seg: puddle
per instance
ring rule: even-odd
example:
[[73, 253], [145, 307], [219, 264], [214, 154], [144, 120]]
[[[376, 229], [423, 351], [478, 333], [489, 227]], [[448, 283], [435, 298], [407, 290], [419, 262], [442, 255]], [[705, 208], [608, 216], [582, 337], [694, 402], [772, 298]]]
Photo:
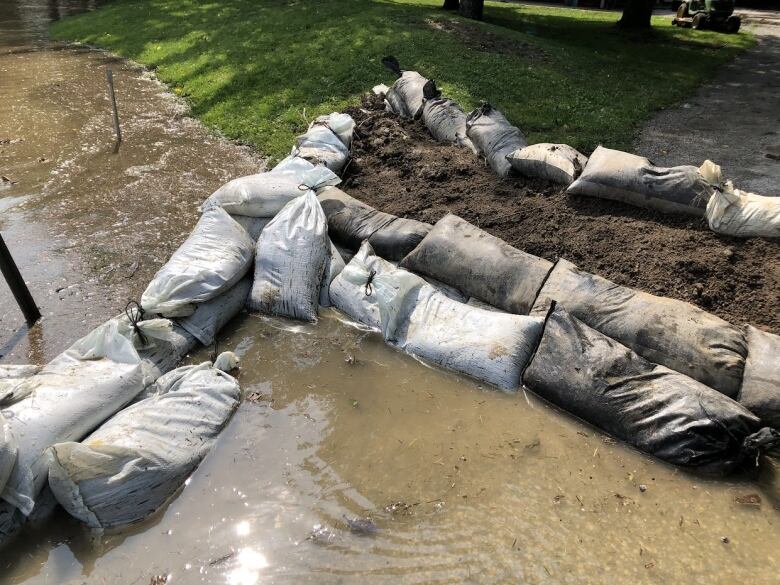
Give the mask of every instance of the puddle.
[[[92, 544], [86, 532], [62, 515], [5, 551], [0, 569], [6, 583], [149, 583], [154, 575], [170, 575], [170, 583], [513, 583], [683, 582], [693, 575], [707, 575], [707, 583], [772, 583], [777, 576], [780, 529], [771, 501], [751, 482], [701, 480], [613, 442], [529, 395], [507, 395], [423, 364], [386, 346], [379, 335], [358, 330], [328, 310], [314, 326], [243, 314], [220, 339], [220, 349], [235, 348], [242, 358], [241, 385], [247, 397], [216, 446], [171, 505], [150, 521]], [[370, 517], [376, 530], [368, 535], [355, 532], [348, 521]], [[192, 361], [206, 360], [211, 350], [202, 350]], [[760, 493], [760, 506], [737, 503], [736, 498], [753, 503]]]

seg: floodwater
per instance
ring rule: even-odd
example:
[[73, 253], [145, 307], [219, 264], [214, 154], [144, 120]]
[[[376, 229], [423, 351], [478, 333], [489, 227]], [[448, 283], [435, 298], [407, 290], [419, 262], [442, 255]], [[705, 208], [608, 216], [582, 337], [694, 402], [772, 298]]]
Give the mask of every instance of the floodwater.
[[[42, 525], [28, 528], [13, 545], [0, 552], [0, 584], [149, 584], [566, 583], [776, 583], [780, 565], [778, 500], [748, 479], [711, 480], [691, 475], [631, 450], [526, 393], [506, 394], [426, 365], [385, 345], [380, 336], [350, 324], [333, 310], [325, 310], [315, 325], [241, 314], [220, 337], [219, 349], [234, 349], [243, 359], [239, 379], [246, 398], [213, 450], [170, 505], [145, 522], [123, 531], [92, 535], [60, 511]], [[4, 360], [42, 362], [123, 306], [127, 297], [139, 294], [147, 280], [195, 224], [197, 204], [223, 181], [263, 166], [249, 151], [216, 138], [183, 115], [183, 105], [140, 70], [99, 53], [50, 47], [44, 40], [48, 10], [33, 11], [44, 3], [11, 3], [36, 16], [21, 36], [27, 47], [0, 48], [0, 136], [24, 141], [0, 145], [0, 169], [17, 182], [0, 194], [0, 226], [47, 315], [41, 327], [20, 330], [5, 290], [0, 293], [0, 334], [4, 341], [15, 328], [23, 332]], [[125, 142], [115, 156], [103, 76], [109, 64], [116, 75]], [[0, 6], [0, 35], [10, 47], [12, 18], [6, 0]], [[211, 347], [190, 357], [193, 362], [209, 359]]]
[[[29, 331], [6, 285], [0, 278], [0, 360], [7, 363], [44, 363], [107, 318], [120, 312], [131, 297], [137, 299], [154, 273], [191, 230], [198, 217], [197, 205], [226, 180], [261, 169], [264, 164], [247, 149], [220, 139], [186, 116], [186, 106], [144, 70], [101, 52], [55, 46], [45, 39], [50, 19], [96, 6], [94, 0], [0, 0], [0, 174], [9, 180], [0, 180], [0, 230], [45, 318]], [[106, 79], [107, 67], [114, 73], [123, 142], [118, 153], [114, 154], [114, 133]]]

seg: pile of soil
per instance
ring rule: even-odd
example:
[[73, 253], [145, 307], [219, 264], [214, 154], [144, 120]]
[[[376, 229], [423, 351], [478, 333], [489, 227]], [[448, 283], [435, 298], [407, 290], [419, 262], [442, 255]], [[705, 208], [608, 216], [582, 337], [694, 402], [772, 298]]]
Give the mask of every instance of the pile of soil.
[[499, 179], [481, 159], [466, 149], [435, 142], [420, 121], [403, 120], [384, 111], [382, 101], [374, 96], [365, 96], [362, 106], [346, 110], [357, 121], [352, 162], [346, 170], [342, 187], [349, 194], [385, 212], [433, 223], [450, 211], [527, 252], [554, 261], [563, 256], [580, 268], [622, 284], [660, 295], [688, 301], [735, 324], [749, 323], [775, 333], [780, 331], [780, 243], [758, 238], [742, 239], [719, 236], [708, 229], [705, 220], [666, 215], [606, 200], [566, 195], [564, 189], [543, 181], [521, 178]]

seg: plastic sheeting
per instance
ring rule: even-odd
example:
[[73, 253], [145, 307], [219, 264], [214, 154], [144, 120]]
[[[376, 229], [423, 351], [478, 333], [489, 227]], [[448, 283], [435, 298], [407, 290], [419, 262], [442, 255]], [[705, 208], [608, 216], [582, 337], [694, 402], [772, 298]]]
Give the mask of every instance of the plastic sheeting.
[[524, 176], [540, 178], [556, 183], [568, 186], [579, 176], [588, 162], [588, 158], [570, 146], [563, 144], [539, 143], [520, 149], [509, 154], [507, 158], [514, 170], [519, 174]]
[[458, 289], [467, 296], [472, 296], [511, 313], [524, 314], [528, 313], [541, 286], [553, 265], [548, 261], [523, 252], [454, 215], [449, 214], [440, 220], [414, 250], [400, 262], [401, 267], [435, 278]]
[[207, 363], [183, 367], [164, 375], [157, 383], [158, 394], [132, 405], [111, 418], [82, 442], [63, 442], [53, 445], [48, 451], [49, 463], [49, 483], [56, 499], [68, 513], [93, 528], [112, 528], [143, 520], [166, 503], [206, 455], [238, 405], [240, 398], [239, 383], [232, 377]]
[[323, 273], [330, 254], [330, 242], [328, 238], [327, 219], [313, 191], [309, 191], [306, 195], [290, 202], [265, 228], [258, 239], [253, 285], [248, 301], [249, 310], [310, 321], [317, 319], [319, 291]]
[[329, 168], [318, 166], [307, 169], [297, 168], [290, 162], [287, 170], [274, 169], [273, 171], [241, 177], [228, 182], [212, 194], [201, 206], [201, 210], [205, 211], [219, 207], [231, 214], [259, 218], [267, 218], [274, 217], [289, 201], [302, 195], [309, 189], [317, 190], [325, 185], [337, 185], [341, 181]]
[[319, 193], [318, 198], [327, 217], [329, 233], [335, 242], [355, 250], [359, 248], [364, 240], [368, 240], [377, 254], [389, 260], [399, 260], [415, 248], [430, 230], [431, 225], [411, 219], [401, 218], [378, 210], [352, 197], [335, 187], [327, 187]]
[[572, 263], [562, 259], [557, 263], [540, 291], [531, 313], [538, 316], [545, 314], [554, 299], [576, 318], [634, 350], [644, 358], [682, 373], [711, 387], [730, 397], [736, 397], [741, 383], [747, 349], [743, 331], [727, 322], [688, 303], [674, 299], [660, 297], [616, 284], [606, 279], [580, 270]]
[[156, 274], [142, 295], [141, 304], [145, 311], [171, 317], [187, 316], [194, 312], [197, 304], [214, 298], [231, 287], [243, 277], [251, 267], [254, 250], [254, 242], [244, 229], [221, 208], [217, 207], [204, 212], [189, 237], [174, 253], [169, 260]]
[[513, 169], [506, 156], [528, 145], [520, 129], [510, 124], [503, 115], [489, 104], [485, 104], [480, 108], [476, 109], [467, 116], [467, 135], [477, 149], [485, 158], [495, 173], [502, 177], [508, 176]]
[[738, 401], [761, 419], [764, 424], [780, 430], [780, 336], [769, 333], [748, 325], [746, 328], [747, 354], [741, 388], [739, 394]]
[[613, 200], [666, 213], [679, 213], [697, 216], [702, 216], [715, 186], [705, 179], [698, 168], [693, 166], [657, 167], [643, 157], [599, 146], [592, 154], [582, 174], [566, 191], [571, 195], [581, 195]]
[[761, 451], [780, 442], [780, 434], [761, 427], [759, 419], [738, 403], [689, 377], [648, 361], [616, 341], [589, 327], [557, 306], [548, 316], [540, 343], [530, 364], [523, 374], [523, 381], [532, 391], [574, 415], [645, 452], [671, 463], [711, 473], [728, 473], [742, 463], [754, 463]]
[[237, 314], [245, 307], [248, 296], [252, 286], [252, 277], [245, 277], [231, 288], [212, 300], [199, 304], [193, 314], [177, 321], [180, 326], [196, 338], [199, 342], [205, 346], [211, 345], [214, 341], [218, 332]]

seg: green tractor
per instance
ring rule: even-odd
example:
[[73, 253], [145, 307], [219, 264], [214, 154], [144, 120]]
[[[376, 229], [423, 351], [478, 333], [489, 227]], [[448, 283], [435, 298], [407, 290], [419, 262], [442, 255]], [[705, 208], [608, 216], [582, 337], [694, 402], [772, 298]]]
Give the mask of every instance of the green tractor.
[[729, 33], [737, 33], [741, 24], [741, 19], [734, 14], [734, 0], [685, 0], [680, 4], [672, 24], [684, 27], [691, 27], [695, 29], [710, 29], [719, 30]]

